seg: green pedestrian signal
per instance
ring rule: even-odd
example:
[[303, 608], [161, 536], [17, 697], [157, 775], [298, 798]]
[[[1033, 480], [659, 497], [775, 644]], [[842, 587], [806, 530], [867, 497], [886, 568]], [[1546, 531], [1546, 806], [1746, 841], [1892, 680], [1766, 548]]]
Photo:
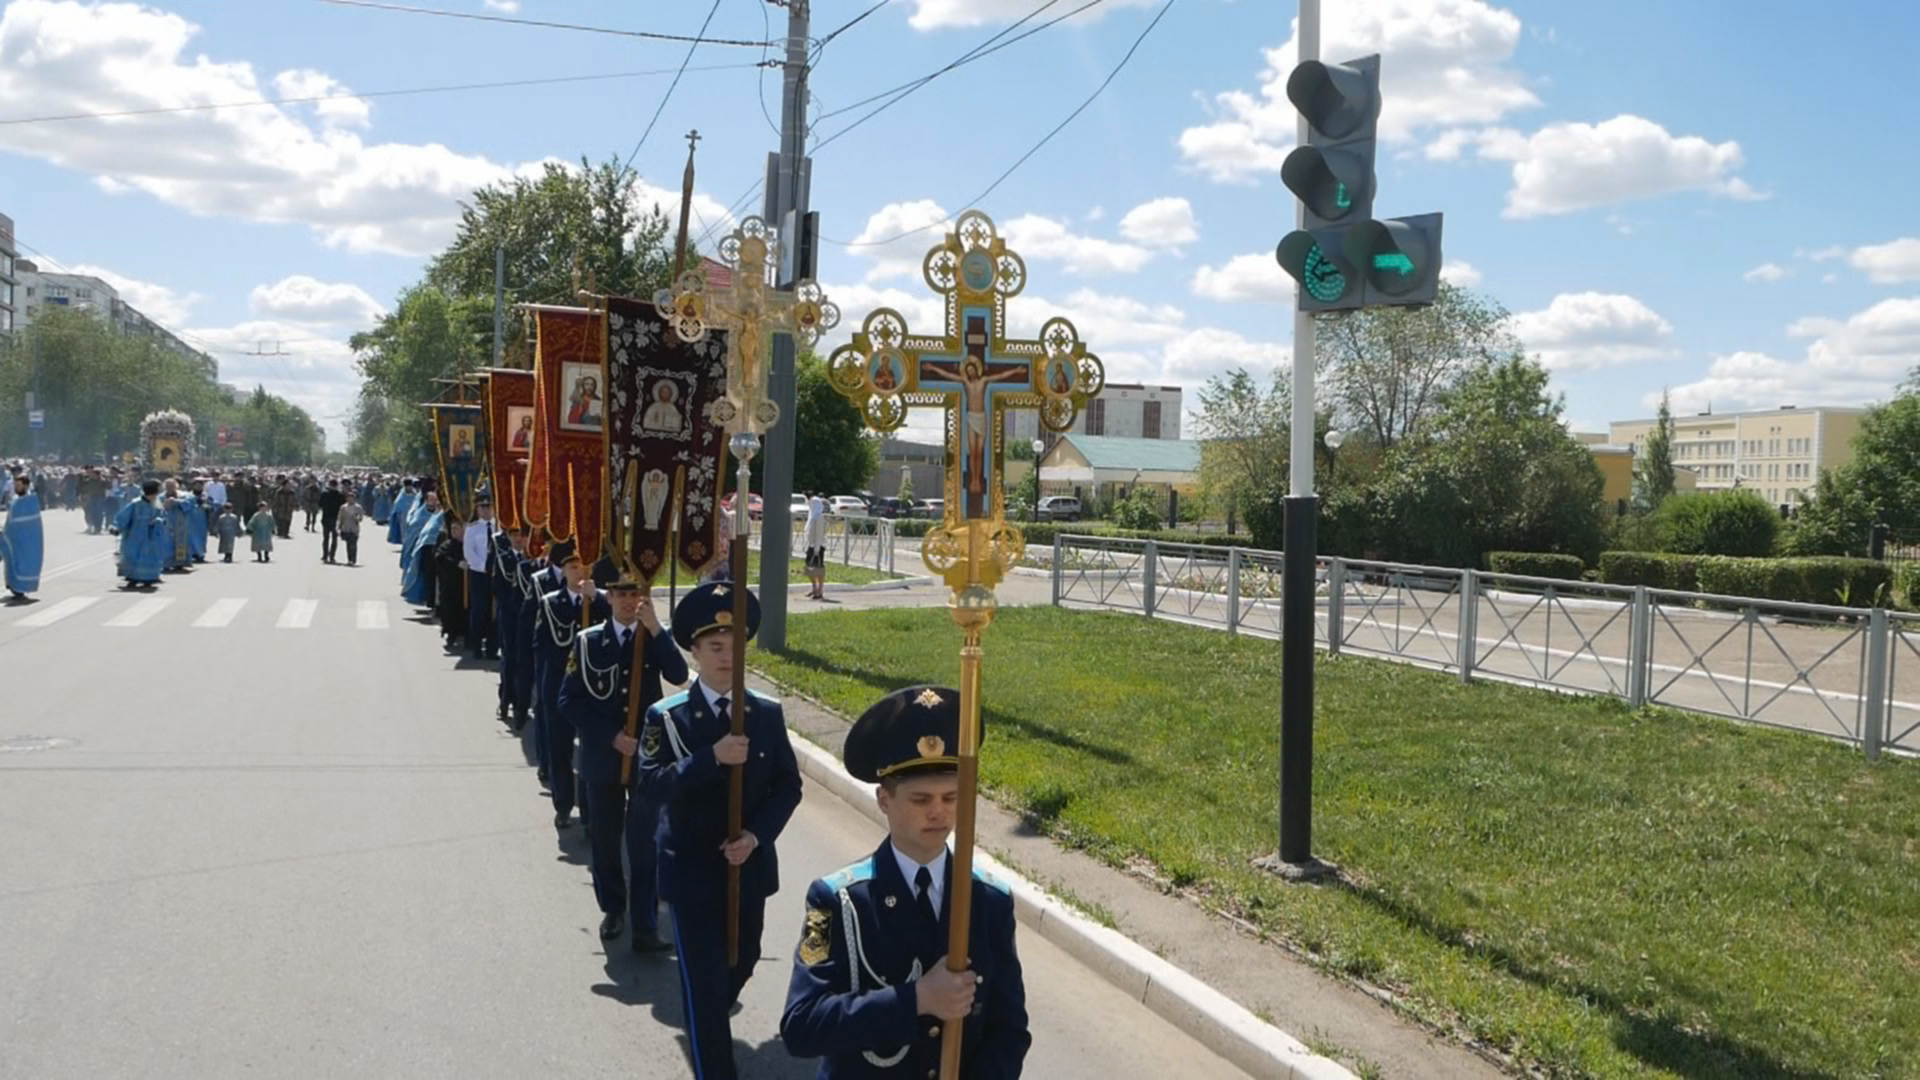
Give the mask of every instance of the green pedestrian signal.
[[1296, 231], [1283, 238], [1276, 250], [1276, 258], [1282, 268], [1298, 285], [1298, 305], [1301, 310], [1319, 311], [1342, 310], [1359, 306], [1361, 292], [1360, 277], [1344, 254], [1342, 231], [1337, 229], [1318, 232]]

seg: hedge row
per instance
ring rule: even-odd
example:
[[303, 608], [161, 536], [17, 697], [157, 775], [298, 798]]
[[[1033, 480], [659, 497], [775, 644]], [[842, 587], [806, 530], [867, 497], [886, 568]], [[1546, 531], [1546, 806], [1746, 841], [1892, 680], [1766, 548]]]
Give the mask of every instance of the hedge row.
[[1801, 603], [1857, 607], [1884, 606], [1893, 602], [1893, 572], [1890, 564], [1867, 559], [1836, 557], [1789, 558], [1743, 558], [1713, 556], [1700, 558], [1698, 569], [1699, 592]]
[[1697, 574], [1698, 556], [1646, 552], [1610, 551], [1601, 553], [1599, 564], [1599, 579], [1605, 583], [1688, 592], [1699, 591]]
[[1490, 552], [1488, 556], [1488, 564], [1491, 571], [1497, 574], [1576, 581], [1581, 580], [1585, 571], [1585, 562], [1578, 556], [1569, 554], [1522, 552]]

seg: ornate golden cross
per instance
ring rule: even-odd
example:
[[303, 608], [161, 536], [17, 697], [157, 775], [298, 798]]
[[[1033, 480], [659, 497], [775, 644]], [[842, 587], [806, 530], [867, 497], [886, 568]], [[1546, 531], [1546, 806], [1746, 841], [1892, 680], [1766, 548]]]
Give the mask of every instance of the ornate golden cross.
[[716, 403], [714, 419], [735, 433], [761, 434], [779, 421], [779, 407], [767, 395], [768, 363], [774, 333], [791, 332], [798, 348], [812, 347], [822, 332], [838, 324], [839, 312], [814, 280], [797, 281], [790, 293], [773, 289], [772, 272], [778, 261], [778, 239], [758, 216], [747, 218], [720, 243], [720, 254], [731, 270], [731, 279], [724, 288], [710, 288], [704, 265], [683, 271], [672, 289], [661, 289], [654, 298], [657, 307], [679, 336], [692, 343], [703, 339], [710, 328], [728, 331], [728, 387], [725, 402]]

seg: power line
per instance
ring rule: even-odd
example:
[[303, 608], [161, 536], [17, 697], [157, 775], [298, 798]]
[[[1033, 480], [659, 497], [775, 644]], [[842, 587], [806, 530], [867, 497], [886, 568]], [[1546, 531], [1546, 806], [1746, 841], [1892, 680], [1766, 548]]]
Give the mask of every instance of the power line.
[[[1095, 90], [1058, 124], [1011, 165], [980, 193], [964, 202], [963, 206], [977, 206], [990, 195], [1019, 168], [1074, 120], [1102, 94], [1126, 66], [1146, 39], [1159, 24], [1176, 0], [1167, 0]], [[820, 240], [847, 248], [879, 246], [920, 233], [944, 223], [933, 222], [882, 240], [852, 242], [836, 240], [822, 236]]]
[[891, 0], [879, 0], [877, 2], [846, 23], [834, 30], [818, 41], [815, 46], [813, 55], [809, 62], [809, 66], [816, 62], [827, 45], [838, 36], [888, 4]]
[[[777, 139], [780, 135], [780, 129], [772, 118], [766, 99], [765, 88], [765, 70], [769, 65], [766, 49], [763, 47], [761, 65], [762, 69], [757, 79], [759, 102], [764, 118]], [[758, 7], [763, 18], [763, 36], [771, 38], [770, 19], [768, 13], [769, 0], [748, 0]]]
[[698, 37], [591, 26], [477, 13], [439, 10], [368, 0], [318, 0], [319, 3], [478, 21], [578, 31], [655, 40], [740, 47], [763, 48], [772, 42]]
[[142, 116], [248, 107], [306, 104], [347, 99], [362, 99], [599, 81], [674, 74], [678, 71], [715, 71], [753, 68], [761, 65], [742, 63], [679, 69], [662, 69], [589, 75], [562, 76], [428, 87], [358, 92], [346, 91], [319, 95], [109, 111], [102, 111], [0, 119], [0, 126]]
[[[659, 119], [699, 45], [702, 39], [697, 36], [690, 45], [677, 73], [662, 97], [653, 115], [622, 168], [621, 173], [623, 178]], [[719, 7], [721, 0], [714, 1], [698, 33], [703, 36]]]

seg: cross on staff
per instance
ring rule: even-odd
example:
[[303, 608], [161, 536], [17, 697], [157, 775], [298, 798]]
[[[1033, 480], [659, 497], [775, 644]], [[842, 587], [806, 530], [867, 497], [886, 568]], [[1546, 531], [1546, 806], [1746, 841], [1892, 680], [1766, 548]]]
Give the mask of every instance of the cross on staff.
[[[899, 429], [913, 407], [940, 407], [946, 416], [945, 518], [924, 540], [923, 559], [952, 589], [950, 608], [962, 634], [958, 765], [960, 796], [955, 826], [953, 881], [968, 882], [972, 874], [978, 770], [981, 637], [998, 608], [992, 589], [1024, 550], [1023, 536], [1006, 521], [1003, 479], [1005, 410], [1034, 409], [1047, 430], [1066, 431], [1082, 407], [1104, 386], [1104, 369], [1066, 318], [1048, 318], [1036, 339], [1012, 339], [1006, 334], [1005, 303], [1026, 287], [1026, 267], [983, 212], [968, 211], [923, 260], [923, 279], [946, 299], [944, 335], [915, 336], [900, 313], [883, 307], [869, 314], [850, 342], [832, 353], [828, 375], [835, 388], [861, 408], [869, 426], [883, 432]], [[968, 887], [949, 890], [949, 970], [967, 971], [972, 892]], [[942, 1036], [942, 1078], [954, 1080], [958, 1072], [963, 1024], [948, 1024]]]
[[[771, 275], [778, 261], [778, 241], [760, 217], [748, 217], [720, 243], [719, 252], [730, 267], [731, 278], [723, 288], [711, 288], [703, 266], [682, 272], [672, 289], [658, 290], [654, 303], [682, 340], [698, 343], [712, 329], [727, 330], [727, 397], [713, 405], [709, 416], [732, 433], [728, 444], [737, 464], [732, 558], [734, 672], [731, 700], [740, 704], [731, 711], [731, 735], [742, 736], [749, 703], [745, 682], [748, 611], [746, 591], [751, 459], [759, 448], [759, 435], [779, 422], [780, 409], [766, 392], [774, 334], [791, 333], [798, 347], [812, 347], [822, 332], [837, 325], [841, 314], [812, 279], [799, 280], [789, 292], [774, 289]], [[740, 867], [729, 864], [727, 882], [727, 952], [729, 966], [738, 962]], [[730, 767], [728, 840], [739, 840], [743, 826], [744, 769], [738, 765]]]

